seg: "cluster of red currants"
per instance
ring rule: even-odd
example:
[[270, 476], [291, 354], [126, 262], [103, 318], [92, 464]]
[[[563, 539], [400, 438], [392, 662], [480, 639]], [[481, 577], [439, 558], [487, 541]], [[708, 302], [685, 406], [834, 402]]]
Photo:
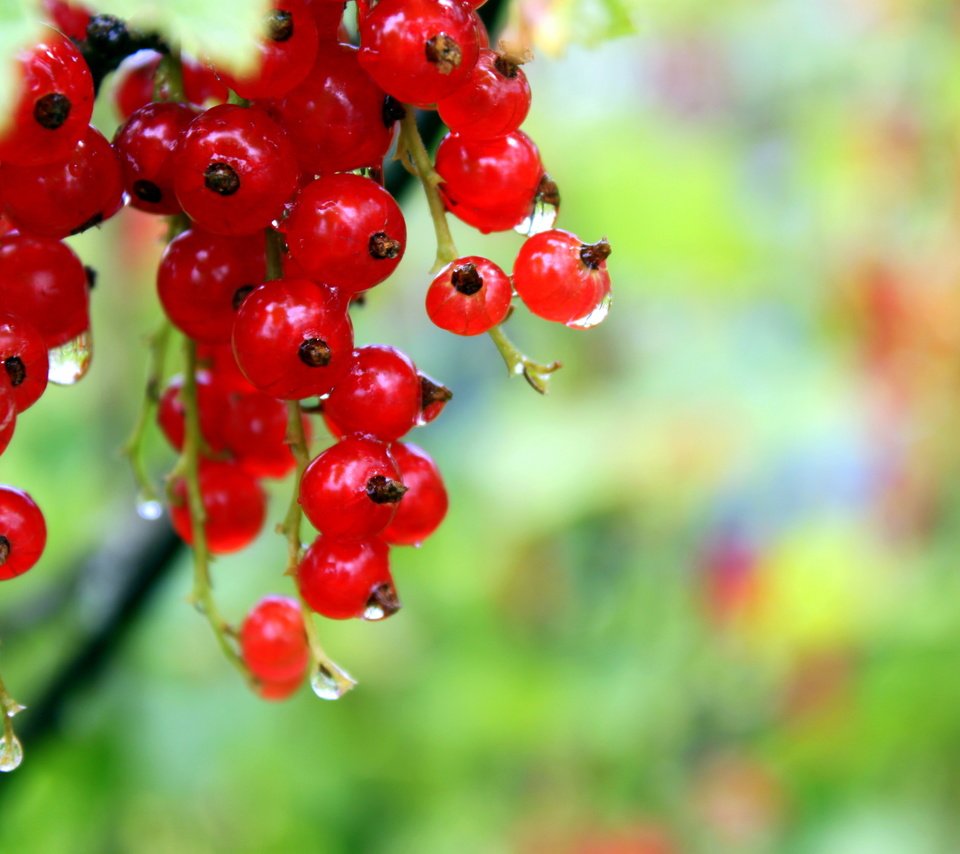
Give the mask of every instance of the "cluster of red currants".
[[[413, 427], [433, 420], [452, 395], [417, 369], [409, 357], [388, 345], [355, 346], [349, 308], [394, 272], [408, 240], [403, 213], [381, 180], [390, 149], [421, 180], [432, 207], [443, 265], [426, 292], [426, 313], [437, 326], [464, 336], [492, 332], [507, 318], [515, 294], [538, 316], [584, 329], [601, 319], [609, 302], [608, 242], [589, 244], [552, 226], [560, 198], [532, 140], [519, 129], [531, 103], [520, 57], [492, 49], [473, 0], [357, 0], [357, 46], [343, 25], [344, 0], [276, 0], [265, 19], [255, 70], [241, 75], [181, 56], [159, 42], [120, 61], [116, 45], [140, 44], [119, 21], [58, 0], [43, 0], [52, 24], [39, 43], [19, 54], [24, 86], [12, 120], [0, 136], [0, 306], [0, 413], [0, 452], [12, 433], [15, 415], [38, 399], [48, 380], [47, 350], [74, 343], [88, 328], [87, 300], [92, 277], [61, 239], [107, 220], [127, 201], [140, 211], [170, 217], [172, 235], [156, 277], [166, 318], [188, 339], [186, 369], [160, 393], [157, 417], [165, 437], [183, 454], [169, 484], [172, 523], [182, 538], [200, 551], [223, 555], [246, 547], [262, 529], [267, 503], [259, 480], [298, 473], [298, 494], [286, 524], [300, 596], [310, 609], [329, 618], [383, 619], [400, 607], [387, 559], [390, 545], [419, 544], [438, 527], [448, 507], [437, 466], [422, 449], [400, 441]], [[240, 656], [266, 697], [286, 696], [303, 680], [310, 658], [307, 629], [296, 601], [270, 596], [253, 609], [238, 635]], [[24, 494], [0, 491], [0, 579], [23, 571], [43, 550], [43, 518]], [[510, 276], [487, 258], [457, 255], [443, 221], [445, 210], [484, 232], [517, 229], [527, 235]], [[89, 122], [99, 79], [119, 64], [113, 94], [123, 121], [111, 144]], [[449, 129], [431, 163], [416, 128], [414, 108], [436, 109]], [[336, 443], [309, 461], [310, 412], [320, 412]], [[299, 508], [320, 534], [304, 553], [299, 544]]]

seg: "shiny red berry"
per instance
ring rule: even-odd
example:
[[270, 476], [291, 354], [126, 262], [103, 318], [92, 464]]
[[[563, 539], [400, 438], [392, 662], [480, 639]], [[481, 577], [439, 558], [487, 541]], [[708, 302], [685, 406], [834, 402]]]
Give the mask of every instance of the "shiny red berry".
[[[226, 391], [209, 371], [201, 370], [196, 373], [197, 394], [201, 435], [209, 452], [218, 453], [226, 449], [225, 433], [228, 421], [228, 397]], [[175, 450], [182, 450], [185, 434], [185, 409], [180, 395], [184, 377], [175, 374], [169, 381], [160, 398], [157, 411], [157, 421], [164, 435]]]
[[524, 73], [518, 65], [488, 49], [482, 49], [475, 67], [464, 84], [437, 104], [438, 114], [451, 131], [473, 140], [488, 139], [506, 135], [519, 129], [529, 110], [531, 99], [530, 88]]
[[4, 452], [12, 439], [15, 429], [17, 411], [9, 381], [0, 376], [0, 455]]
[[399, 472], [385, 444], [371, 438], [353, 436], [342, 439], [322, 453], [307, 466], [300, 483], [299, 501], [307, 518], [323, 535], [340, 539], [371, 537], [382, 531], [393, 517], [405, 491], [399, 479]]
[[364, 617], [368, 619], [384, 619], [401, 608], [389, 569], [389, 550], [387, 545], [378, 539], [342, 541], [320, 536], [308, 549], [297, 569], [297, 581], [301, 595], [312, 610], [330, 619], [344, 619]]
[[49, 364], [47, 348], [40, 333], [26, 321], [19, 317], [0, 314], [0, 369], [9, 383], [10, 395], [18, 413], [27, 409], [41, 397], [47, 385]]
[[238, 366], [233, 352], [232, 343], [224, 344], [206, 344], [198, 341], [197, 348], [197, 355], [198, 365], [209, 371], [217, 385], [230, 393], [252, 393], [257, 391], [254, 387], [245, 377]]
[[87, 26], [91, 18], [91, 12], [85, 7], [79, 4], [67, 2], [63, 0], [41, 0], [41, 6], [48, 20], [63, 34], [76, 41], [83, 41], [86, 37]]
[[184, 211], [204, 229], [218, 234], [239, 235], [251, 234], [264, 228], [280, 215], [284, 203], [295, 190], [297, 179], [295, 153], [285, 132], [262, 111], [227, 104], [214, 107], [194, 119], [181, 138], [174, 164], [176, 196]]
[[301, 686], [305, 680], [306, 672], [292, 679], [276, 682], [265, 680], [261, 680], [255, 689], [258, 695], [263, 699], [269, 701], [281, 701], [286, 699], [293, 695]]
[[[286, 440], [288, 419], [287, 407], [284, 402], [257, 392], [230, 395], [224, 426], [224, 443], [239, 464], [258, 477], [280, 478], [286, 475], [295, 468], [296, 461]], [[302, 421], [308, 441], [310, 436], [310, 425], [307, 418], [303, 416]]]
[[341, 297], [333, 290], [304, 279], [282, 279], [268, 282], [253, 291], [242, 303], [235, 319], [232, 341], [237, 363], [250, 382], [263, 393], [282, 399], [299, 399], [327, 394], [343, 372], [353, 347], [352, 325]]
[[399, 506], [396, 514], [381, 536], [387, 543], [402, 545], [418, 545], [434, 532], [445, 517], [448, 507], [448, 496], [440, 473], [435, 463], [427, 453], [414, 444], [394, 443], [391, 447], [391, 452], [399, 468], [402, 481], [408, 490]]
[[303, 619], [299, 605], [293, 598], [280, 596], [267, 596], [259, 601], [245, 618], [240, 631], [240, 645], [243, 659], [251, 673], [260, 680], [271, 682], [289, 682], [302, 680], [309, 665], [310, 656]]
[[584, 244], [575, 234], [559, 229], [552, 229], [528, 238], [521, 247], [514, 265], [513, 280], [517, 292], [530, 311], [545, 319], [573, 325], [587, 317], [600, 307], [609, 294], [611, 285], [605, 261], [610, 253], [609, 243], [604, 239], [595, 244]]
[[[243, 549], [257, 537], [265, 520], [266, 506], [265, 495], [254, 477], [237, 464], [224, 462], [202, 461], [199, 468], [199, 482], [205, 516], [204, 530], [209, 551], [214, 554], [229, 554]], [[174, 502], [171, 507], [171, 521], [176, 532], [190, 545], [194, 543], [192, 526], [187, 501], [186, 482], [181, 478], [173, 483]]]
[[291, 256], [312, 278], [352, 293], [367, 289], [386, 279], [400, 262], [406, 246], [406, 225], [399, 207], [389, 192], [369, 178], [351, 174], [336, 174], [315, 180], [302, 189], [295, 201], [289, 218], [283, 226]]
[[[114, 87], [114, 102], [121, 119], [127, 119], [137, 110], [152, 102], [154, 98], [156, 71], [163, 57], [157, 51], [142, 50], [124, 60], [117, 71]], [[213, 71], [188, 57], [183, 55], [182, 60], [184, 90], [188, 101], [194, 104], [203, 105], [210, 101], [225, 102], [229, 94], [227, 87], [218, 79]]]
[[46, 542], [46, 526], [42, 511], [27, 493], [9, 486], [0, 486], [0, 580], [8, 580], [26, 572], [34, 566], [42, 555]]
[[508, 314], [512, 296], [512, 287], [508, 276], [496, 265], [487, 259], [475, 256], [469, 256], [456, 260], [442, 269], [433, 280], [426, 294], [426, 311], [432, 322], [441, 328], [459, 335], [475, 335], [483, 333], [502, 322]]

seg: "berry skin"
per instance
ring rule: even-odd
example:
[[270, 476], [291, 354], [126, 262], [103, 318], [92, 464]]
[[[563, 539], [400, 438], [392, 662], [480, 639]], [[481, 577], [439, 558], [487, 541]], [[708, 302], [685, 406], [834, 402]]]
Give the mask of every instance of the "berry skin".
[[251, 673], [263, 682], [278, 683], [301, 682], [308, 668], [310, 657], [302, 614], [298, 603], [291, 598], [280, 596], [267, 596], [259, 601], [249, 613], [242, 624], [240, 638], [242, 657]]
[[399, 207], [389, 192], [369, 178], [351, 174], [337, 174], [315, 180], [301, 190], [283, 227], [291, 256], [310, 277], [353, 294], [374, 286], [388, 277], [402, 259], [406, 243], [406, 225]]
[[123, 185], [120, 165], [114, 150], [101, 133], [91, 126], [63, 161], [34, 165], [3, 164], [0, 169], [0, 192], [5, 212], [12, 222], [25, 231], [38, 235], [60, 238], [79, 233], [106, 220], [122, 207]]
[[512, 287], [508, 276], [496, 265], [487, 259], [475, 256], [458, 259], [444, 267], [433, 280], [426, 294], [426, 311], [431, 321], [439, 327], [456, 334], [470, 336], [486, 332], [503, 321], [508, 314], [512, 297]]
[[531, 97], [530, 88], [524, 73], [518, 66], [488, 49], [482, 49], [475, 67], [465, 83], [446, 98], [438, 102], [437, 107], [441, 119], [453, 132], [473, 140], [491, 139], [517, 131], [529, 112]]
[[452, 93], [466, 81], [477, 60], [479, 48], [477, 31], [469, 8], [456, 0], [380, 0], [361, 22], [360, 62], [377, 84], [400, 101], [420, 105], [430, 105]]
[[463, 221], [485, 233], [510, 229], [518, 224], [531, 212], [544, 172], [538, 149], [531, 139], [520, 130], [505, 136], [490, 140], [475, 141], [456, 134], [449, 134], [441, 141], [436, 158], [436, 170], [444, 180], [439, 186], [447, 209]]
[[399, 468], [402, 481], [408, 489], [393, 519], [381, 535], [382, 539], [391, 544], [402, 545], [418, 545], [434, 532], [445, 517], [448, 507], [448, 498], [440, 472], [431, 457], [419, 447], [412, 444], [396, 443], [391, 446], [391, 452]]
[[77, 49], [67, 38], [50, 28], [43, 28], [42, 41], [17, 54], [17, 60], [23, 74], [23, 87], [4, 134], [0, 138], [0, 162], [23, 165], [50, 163], [67, 158], [76, 144], [84, 135], [92, 114], [94, 95], [92, 78], [86, 63]]
[[328, 393], [345, 368], [353, 345], [352, 324], [339, 295], [331, 289], [304, 279], [281, 279], [268, 282], [254, 290], [242, 303], [235, 320], [232, 340], [237, 363], [248, 380], [263, 393], [279, 399], [301, 399]]
[[46, 527], [44, 517], [38, 506], [27, 493], [9, 486], [0, 486], [0, 581], [13, 578], [26, 572], [36, 564], [43, 552], [46, 542]]
[[575, 234], [559, 229], [552, 229], [528, 238], [521, 247], [514, 265], [513, 280], [517, 293], [532, 313], [548, 320], [574, 325], [597, 309], [610, 292], [610, 279], [605, 260], [610, 253], [609, 244], [604, 240], [592, 245], [583, 243]]
[[217, 386], [230, 393], [247, 394], [257, 392], [242, 373], [236, 361], [231, 344], [225, 344], [211, 345], [198, 342], [197, 349], [198, 364], [210, 372]]
[[226, 104], [214, 107], [194, 119], [181, 138], [174, 162], [176, 196], [185, 213], [206, 230], [219, 234], [246, 235], [263, 229], [280, 215], [283, 204], [295, 190], [298, 177], [294, 150], [285, 132], [262, 111]]
[[[126, 120], [137, 110], [152, 102], [154, 97], [155, 76], [162, 57], [158, 52], [151, 50], [141, 50], [124, 60], [117, 71], [113, 97], [117, 111], [122, 119]], [[184, 55], [182, 60], [184, 91], [189, 102], [202, 105], [209, 101], [225, 102], [229, 94], [227, 87], [217, 78], [214, 72]]]
[[81, 5], [65, 2], [61, 0], [41, 0], [41, 6], [46, 16], [56, 29], [68, 37], [77, 41], [83, 41], [86, 37], [87, 26], [91, 18], [91, 12]]
[[262, 699], [270, 701], [281, 701], [286, 699], [293, 695], [300, 687], [303, 684], [306, 673], [292, 679], [280, 682], [264, 681], [260, 681], [256, 688], [257, 693]]
[[300, 482], [299, 501], [307, 518], [325, 536], [340, 539], [354, 539], [374, 536], [389, 524], [405, 491], [398, 469], [385, 444], [366, 437], [352, 436], [343, 439], [316, 457], [307, 467]]
[[303, 82], [279, 100], [263, 102], [264, 107], [288, 133], [294, 146], [301, 169], [307, 175], [326, 174], [382, 164], [393, 137], [394, 120], [385, 121], [385, 92], [370, 79], [360, 66], [357, 57], [357, 48], [346, 44], [337, 44], [319, 52], [314, 68]]
[[230, 342], [236, 314], [245, 298], [266, 279], [264, 247], [262, 240], [218, 235], [194, 228], [182, 233], [169, 244], [163, 254], [157, 273], [158, 294], [165, 312], [173, 324], [194, 340], [211, 344]]
[[[225, 434], [227, 427], [229, 402], [226, 391], [209, 371], [201, 370], [196, 373], [198, 405], [201, 434], [208, 449], [214, 454], [222, 452], [227, 448]], [[182, 450], [185, 434], [185, 409], [180, 397], [184, 377], [178, 375], [171, 378], [160, 399], [157, 411], [157, 421], [165, 437], [174, 449]]]
[[378, 539], [342, 541], [319, 537], [308, 549], [297, 569], [297, 581], [300, 592], [309, 607], [316, 612], [331, 619], [346, 619], [364, 617], [368, 619], [382, 619], [395, 613], [400, 607], [389, 568], [389, 550], [387, 545]]
[[[15, 413], [24, 412], [40, 398], [47, 386], [49, 364], [47, 348], [40, 333], [21, 318], [0, 314], [0, 370], [9, 384], [9, 396], [15, 406]], [[2, 429], [3, 417], [0, 415], [0, 433]]]
[[48, 238], [14, 234], [0, 237], [0, 305], [15, 307], [18, 316], [33, 326], [43, 337], [47, 348], [53, 348], [75, 339], [89, 327], [87, 274], [76, 255], [64, 243]]
[[394, 348], [383, 345], [371, 345], [354, 350], [345, 373], [339, 380], [324, 403], [324, 416], [335, 435], [358, 433], [368, 434], [387, 442], [398, 439], [416, 425], [420, 415], [421, 401], [421, 386], [415, 365], [407, 356]]
[[116, 134], [114, 143], [121, 165], [125, 190], [129, 194], [131, 206], [150, 213], [171, 215], [181, 212], [174, 191], [174, 156], [180, 136], [199, 113], [196, 109], [185, 104], [169, 103], [150, 103], [134, 112]]
[[[202, 460], [199, 469], [199, 482], [206, 519], [204, 526], [208, 550], [214, 554], [227, 554], [242, 550], [256, 538], [262, 528], [266, 512], [265, 495], [254, 477], [237, 464]], [[178, 535], [189, 545], [193, 545], [193, 531], [187, 501], [187, 493], [185, 481], [181, 478], [173, 483], [174, 502], [171, 507], [171, 521]]]
[[16, 416], [17, 412], [10, 383], [0, 376], [0, 456], [5, 451], [13, 436], [16, 424]]
[[[231, 394], [223, 426], [225, 444], [238, 463], [259, 478], [282, 478], [295, 468], [296, 461], [286, 439], [288, 415], [286, 405], [281, 401], [259, 393]], [[310, 422], [303, 416], [302, 421], [308, 443], [310, 436]]]

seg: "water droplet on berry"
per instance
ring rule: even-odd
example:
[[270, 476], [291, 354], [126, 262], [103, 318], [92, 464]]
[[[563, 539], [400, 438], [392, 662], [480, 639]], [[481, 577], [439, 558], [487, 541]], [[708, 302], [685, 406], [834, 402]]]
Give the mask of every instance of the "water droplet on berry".
[[0, 772], [9, 772], [14, 770], [19, 767], [23, 760], [23, 751], [20, 743], [16, 736], [11, 736], [9, 743], [6, 736], [0, 736]]
[[357, 683], [347, 672], [331, 661], [316, 663], [310, 678], [311, 687], [316, 696], [324, 700], [336, 700], [355, 687]]
[[139, 517], [147, 521], [155, 521], [162, 517], [163, 511], [163, 504], [156, 499], [140, 495], [136, 503], [136, 511]]
[[69, 342], [49, 351], [49, 365], [48, 378], [50, 382], [59, 385], [68, 386], [77, 382], [85, 376], [89, 369], [92, 357], [92, 339], [89, 329]]
[[575, 329], [584, 330], [592, 328], [600, 324], [607, 316], [609, 312], [612, 300], [612, 295], [608, 293], [598, 305], [587, 315], [579, 319], [568, 322], [566, 326]]
[[548, 201], [538, 197], [530, 214], [513, 229], [518, 233], [525, 236], [532, 236], [553, 228], [558, 218], [559, 206]]

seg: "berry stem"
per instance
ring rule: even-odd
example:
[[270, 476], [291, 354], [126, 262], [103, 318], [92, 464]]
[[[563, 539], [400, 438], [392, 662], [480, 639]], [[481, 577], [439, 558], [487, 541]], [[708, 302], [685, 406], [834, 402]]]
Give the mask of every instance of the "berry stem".
[[188, 100], [185, 93], [182, 61], [179, 48], [171, 48], [170, 52], [163, 56], [157, 68], [154, 85], [154, 101], [181, 103]]
[[346, 671], [329, 658], [321, 645], [314, 620], [314, 613], [300, 596], [301, 610], [309, 648], [314, 665], [314, 669], [318, 669], [335, 682], [340, 696], [351, 690], [357, 685], [357, 681]]
[[542, 395], [547, 393], [550, 376], [563, 366], [558, 360], [548, 365], [537, 363], [525, 355], [509, 338], [501, 325], [497, 325], [488, 332], [504, 361], [510, 375], [522, 375], [533, 389]]
[[265, 233], [266, 243], [266, 251], [265, 255], [267, 280], [273, 280], [283, 278], [283, 270], [282, 261], [284, 253], [284, 247], [283, 236], [276, 230], [271, 228], [267, 228]]
[[296, 469], [291, 500], [285, 518], [277, 531], [287, 538], [289, 552], [287, 574], [293, 575], [301, 558], [302, 552], [301, 529], [302, 510], [299, 501], [299, 486], [302, 475], [310, 460], [308, 447], [302, 419], [302, 413], [299, 401], [288, 401], [287, 441], [296, 461]]
[[8, 765], [14, 750], [14, 746], [17, 742], [13, 727], [13, 717], [25, 708], [14, 699], [8, 692], [0, 674], [0, 712], [3, 718], [3, 744], [0, 748], [0, 765]]

